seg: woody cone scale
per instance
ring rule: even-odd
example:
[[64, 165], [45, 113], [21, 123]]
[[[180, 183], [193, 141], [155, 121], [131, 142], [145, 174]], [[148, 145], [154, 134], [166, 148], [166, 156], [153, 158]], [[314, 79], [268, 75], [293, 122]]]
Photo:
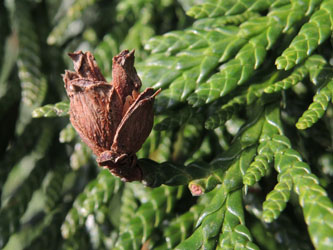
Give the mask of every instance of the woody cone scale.
[[73, 61], [75, 72], [71, 71], [65, 71], [63, 78], [68, 96], [70, 100], [70, 121], [82, 139], [91, 149], [97, 157], [97, 161], [100, 166], [107, 167], [114, 175], [119, 177], [124, 181], [138, 181], [142, 180], [142, 172], [137, 163], [136, 153], [140, 148], [152, 130], [154, 114], [153, 113], [153, 105], [155, 97], [160, 91], [149, 88], [140, 93], [140, 89], [142, 84], [134, 66], [134, 51], [125, 50], [113, 58], [113, 66], [112, 73], [113, 79], [111, 83], [107, 82], [99, 69], [93, 56], [90, 52], [84, 53], [80, 51], [68, 54]]

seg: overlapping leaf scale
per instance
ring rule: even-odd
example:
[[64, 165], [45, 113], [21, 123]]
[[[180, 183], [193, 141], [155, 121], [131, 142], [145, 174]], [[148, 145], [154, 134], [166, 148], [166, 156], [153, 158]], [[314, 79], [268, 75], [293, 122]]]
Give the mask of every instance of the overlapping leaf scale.
[[195, 90], [197, 84], [196, 84], [195, 80], [198, 75], [199, 75], [199, 71], [198, 67], [195, 67], [190, 70], [185, 72], [179, 77], [172, 82], [169, 87], [160, 94], [158, 99], [156, 101], [156, 106], [157, 112], [160, 112], [166, 109], [174, 107], [182, 101], [185, 101], [188, 96]]
[[[195, 179], [189, 183], [189, 188], [193, 196], [194, 195], [201, 195], [210, 191], [216, 187], [217, 185], [222, 183], [229, 178], [235, 180], [239, 177], [237, 173], [241, 170], [245, 174], [247, 168], [252, 161], [255, 155], [256, 146], [246, 146], [243, 150], [239, 149], [239, 151], [231, 152], [235, 150], [235, 147], [233, 147], [227, 152], [220, 157], [218, 157], [212, 161], [211, 165], [210, 170], [207, 175], [200, 179]], [[228, 157], [227, 154], [235, 154]], [[232, 189], [235, 187], [228, 187], [228, 188]]]
[[208, 46], [205, 36], [209, 33], [203, 30], [197, 29], [189, 29], [182, 31], [175, 31], [169, 32], [161, 36], [152, 37], [145, 46], [145, 49], [151, 51], [151, 53], [159, 53], [174, 54], [180, 51], [187, 49], [191, 50], [196, 49], [205, 48]]
[[165, 91], [163, 91], [160, 97], [155, 104], [158, 106], [162, 106], [167, 109], [177, 105], [180, 102], [184, 102], [187, 98], [196, 88], [198, 83], [202, 81], [217, 67], [219, 58], [215, 54], [211, 53], [212, 54], [205, 55], [202, 59], [200, 65], [194, 66], [189, 70], [183, 73], [173, 81]]
[[[239, 28], [232, 26], [211, 29], [209, 30], [190, 29], [183, 32], [172, 32], [165, 35], [151, 39], [146, 48], [159, 53], [174, 54], [168, 57], [164, 54], [155, 54], [145, 61], [145, 65], [144, 70], [139, 72], [146, 86], [153, 86], [156, 88], [169, 86], [166, 90], [161, 93], [156, 103], [157, 107], [169, 108], [186, 99], [200, 83], [204, 81], [217, 66], [220, 63], [228, 59], [245, 43], [246, 39], [236, 38]], [[180, 49], [185, 51], [177, 53]]]
[[[63, 238], [67, 239], [71, 239], [80, 229], [84, 223], [83, 219], [80, 216], [78, 211], [79, 207], [73, 207], [66, 216], [66, 217], [61, 227], [62, 235]], [[73, 205], [80, 203], [82, 204], [82, 203], [85, 198], [85, 196], [81, 195], [75, 200], [77, 202]]]
[[[200, 247], [202, 240], [202, 235], [203, 237], [202, 231], [202, 227], [200, 227], [196, 230], [195, 230], [191, 237], [190, 236], [191, 240], [187, 240], [186, 242], [182, 241], [181, 243], [181, 247], [185, 249], [196, 249]], [[208, 193], [204, 196], [200, 197], [197, 203], [194, 207], [198, 207], [202, 205], [204, 205], [204, 207], [210, 206], [212, 203], [213, 205], [212, 201], [216, 195], [220, 190], [221, 189], [216, 188], [215, 189]], [[167, 244], [163, 244], [159, 246], [155, 249], [165, 249], [169, 246]], [[186, 215], [189, 213], [185, 213], [183, 218], [181, 218], [181, 221], [189, 216]], [[173, 246], [172, 249], [177, 249], [178, 246]], [[178, 219], [175, 219], [176, 226], [178, 223]], [[219, 200], [215, 198], [215, 204]], [[170, 243], [175, 243], [175, 240]], [[174, 236], [178, 238], [179, 236]], [[202, 213], [202, 209], [200, 209], [201, 211]], [[199, 214], [195, 216], [199, 216]], [[172, 240], [174, 239], [173, 237]]]
[[68, 170], [68, 165], [63, 164], [59, 164], [55, 166], [55, 167], [51, 172], [51, 176], [44, 190], [45, 196], [45, 210], [49, 212], [55, 207], [60, 200], [62, 196], [62, 192], [63, 184], [65, 179], [64, 177]]
[[208, 118], [205, 123], [205, 128], [208, 129], [214, 129], [218, 127], [223, 125], [226, 121], [230, 119], [234, 113], [238, 110], [244, 105], [245, 105], [247, 99], [245, 95], [241, 95], [234, 98], [225, 104], [221, 106], [221, 108], [210, 116]]
[[328, 77], [329, 73], [327, 71], [331, 70], [327, 65], [326, 60], [320, 55], [315, 54], [306, 59], [304, 63], [295, 68], [291, 74], [288, 77], [269, 86], [263, 90], [267, 93], [279, 92], [279, 91], [288, 89], [304, 79], [308, 74], [311, 81], [316, 85], [317, 85]]
[[195, 152], [190, 155], [185, 162], [185, 165], [191, 162], [198, 162], [204, 159], [206, 159], [213, 155], [217, 154], [220, 150], [221, 147], [218, 143], [218, 138], [215, 133], [211, 132], [208, 132], [206, 137], [203, 138], [200, 147], [197, 148]]
[[195, 179], [189, 183], [189, 188], [193, 195], [200, 195], [213, 189], [217, 185], [223, 182], [223, 180], [230, 178], [236, 181], [236, 176], [242, 178], [236, 174], [240, 171], [244, 176], [247, 169], [254, 157], [258, 141], [260, 137], [264, 120], [264, 116], [261, 115], [262, 111], [256, 110], [258, 111], [249, 123], [250, 125], [246, 127], [239, 137], [237, 137], [228, 150], [224, 152], [210, 163], [211, 167], [210, 168], [211, 174], [204, 178], [200, 179]]
[[42, 75], [41, 71], [40, 48], [36, 31], [36, 27], [34, 26], [30, 12], [30, 4], [25, 1], [15, 1], [14, 17], [16, 17], [14, 25], [18, 35], [19, 49], [19, 54], [17, 62], [22, 91], [22, 100], [23, 104], [31, 107], [35, 107], [40, 105], [44, 99], [47, 89], [46, 79]]
[[311, 56], [306, 60], [305, 65], [307, 68], [309, 72], [309, 77], [311, 82], [315, 85], [320, 85], [328, 81], [332, 75], [332, 69], [328, 64], [326, 60], [323, 56], [316, 54]]
[[[263, 204], [263, 213], [262, 217], [268, 222], [270, 222], [278, 217], [283, 209], [284, 209], [289, 199], [292, 186], [292, 182], [290, 178], [290, 174], [287, 167], [281, 168], [277, 166], [276, 162], [279, 162], [285, 153], [289, 152], [291, 146], [288, 138], [284, 136], [280, 116], [280, 109], [277, 104], [273, 104], [265, 108], [265, 121], [261, 135], [258, 150], [258, 154], [253, 162], [248, 169], [243, 179], [244, 184], [248, 185], [252, 185], [259, 181], [266, 173], [269, 168], [269, 164], [275, 159], [275, 168], [279, 173], [277, 185], [274, 188], [267, 196], [265, 201]], [[283, 158], [287, 160], [287, 157]]]
[[264, 122], [261, 133], [259, 141], [259, 145], [257, 151], [257, 155], [247, 170], [243, 178], [243, 183], [250, 186], [253, 185], [261, 179], [266, 174], [270, 167], [269, 165], [273, 160], [274, 153], [283, 149], [287, 147], [290, 147], [289, 142], [284, 140], [286, 138], [281, 137], [282, 133], [282, 127], [280, 119], [280, 109], [275, 103], [265, 108], [264, 118]]
[[196, 230], [194, 231], [192, 235], [175, 247], [175, 249], [179, 250], [186, 249], [214, 249], [216, 245], [216, 240], [221, 229], [226, 208], [225, 207], [225, 202], [228, 195], [227, 191], [221, 186], [212, 191], [216, 194], [201, 213], [201, 215], [197, 222]]
[[311, 15], [320, 5], [323, 1], [324, 0], [316, 0], [308, 1], [304, 2], [303, 0], [296, 0], [296, 1], [299, 5], [303, 5], [305, 3], [307, 7], [307, 10], [305, 14], [307, 16]]
[[189, 211], [176, 218], [172, 221], [171, 221], [169, 226], [164, 230], [163, 234], [165, 238], [168, 249], [172, 249], [181, 242], [185, 240], [190, 234], [193, 230], [195, 223], [204, 207], [204, 205], [199, 203], [191, 207]]
[[173, 149], [174, 147], [172, 158], [175, 162], [184, 162], [188, 160], [188, 156], [193, 155], [198, 149], [202, 143], [204, 137], [203, 135], [204, 131], [203, 123], [201, 122], [192, 122], [190, 123], [184, 124], [178, 131], [176, 137], [177, 135], [174, 145]]
[[319, 185], [319, 181], [315, 175], [309, 173], [309, 167], [304, 163], [300, 162], [294, 165], [293, 174], [294, 190], [299, 196], [299, 202], [302, 207], [304, 215], [305, 221], [307, 223], [310, 236], [313, 243], [316, 249], [327, 249], [332, 246], [333, 242], [332, 236], [333, 232], [333, 219], [332, 221], [333, 208], [332, 210], [333, 205], [331, 201], [328, 197], [326, 191]]
[[266, 142], [261, 142], [261, 143], [258, 148], [258, 155], [257, 155], [247, 171], [245, 176], [243, 177], [243, 181], [245, 185], [249, 185], [250, 186], [259, 181], [266, 174], [269, 169], [269, 165], [272, 160], [273, 157], [270, 155], [271, 151], [269, 145], [270, 142], [264, 141]]
[[235, 1], [231, 0], [209, 0], [201, 4], [192, 7], [187, 13], [188, 15], [193, 17], [197, 19], [201, 18], [210, 17], [214, 17], [226, 15], [233, 15], [242, 13], [248, 11], [262, 11], [268, 9], [273, 2], [273, 0], [261, 0], [257, 1], [253, 0], [239, 0]]
[[280, 173], [287, 171], [289, 172], [293, 183], [293, 189], [296, 194], [298, 194], [300, 204], [302, 208], [312, 242], [316, 249], [328, 249], [333, 243], [332, 234], [333, 236], [333, 206], [332, 202], [328, 197], [326, 192], [319, 184], [317, 177], [311, 173], [310, 168], [306, 163], [302, 161], [301, 157], [297, 151], [290, 149], [288, 149], [283, 152], [280, 152], [276, 157], [275, 167]]
[[307, 5], [302, 7], [298, 4], [289, 4], [273, 10], [265, 17], [251, 19], [241, 25], [239, 34], [250, 39], [246, 45], [242, 47], [235, 57], [222, 66], [220, 72], [214, 75], [205, 83], [200, 85], [192, 95], [188, 97], [188, 102], [194, 106], [200, 106], [206, 103], [209, 103], [227, 94], [238, 86], [244, 83], [253, 75], [255, 70], [261, 65], [265, 58], [266, 54], [266, 50], [270, 49], [274, 44], [282, 31], [286, 31], [294, 24], [299, 21], [304, 17]]
[[176, 201], [176, 195], [179, 188], [173, 187], [163, 186], [152, 190], [148, 201], [140, 206], [137, 211], [135, 217], [132, 218], [130, 222], [127, 226], [127, 231], [120, 235], [114, 248], [112, 249], [141, 249], [142, 244], [146, 242], [149, 238], [153, 232], [154, 228], [158, 227], [168, 213], [172, 212], [172, 210]]
[[235, 144], [233, 144], [231, 149], [227, 152], [218, 157], [212, 161], [211, 166], [209, 166], [210, 171], [204, 176], [199, 179], [197, 178], [189, 182], [188, 186], [193, 196], [199, 196], [205, 193], [209, 192], [214, 189], [217, 185], [222, 183], [226, 175], [231, 176], [234, 171], [239, 167], [240, 161], [237, 159], [242, 157], [243, 151]]
[[158, 123], [154, 126], [154, 130], [160, 131], [167, 130], [171, 130], [180, 127], [181, 125], [186, 123], [195, 113], [195, 111], [191, 108], [187, 106], [179, 110], [175, 114], [164, 119], [160, 122]]
[[262, 213], [260, 212], [261, 204], [261, 197], [255, 192], [248, 192], [245, 198], [245, 209], [255, 217], [258, 219], [256, 223], [249, 225], [251, 232], [257, 243], [261, 246], [269, 246], [273, 249], [301, 249], [308, 250], [313, 249], [313, 247], [310, 240], [306, 234], [304, 234], [304, 229], [299, 227], [299, 225], [293, 221], [290, 217], [284, 214], [281, 214], [278, 220], [273, 223], [262, 223]]
[[[85, 224], [85, 227], [80, 227], [75, 230], [75, 234], [68, 238], [62, 240], [62, 249], [111, 249], [115, 242], [117, 235], [115, 232], [110, 232], [110, 223], [108, 222], [109, 219], [107, 215], [108, 209], [104, 206], [99, 209], [96, 215], [89, 215]], [[101, 219], [106, 221], [99, 222]], [[78, 225], [72, 225], [75, 227]]]
[[185, 108], [175, 115], [171, 119], [167, 118], [160, 123], [155, 126], [158, 128], [162, 126], [161, 129], [165, 129], [163, 126], [168, 126], [168, 129], [174, 130], [174, 142], [172, 146], [172, 154], [171, 156], [173, 161], [178, 163], [182, 163], [186, 161], [190, 163], [194, 161], [187, 157], [191, 156], [195, 153], [199, 153], [198, 151], [206, 137], [202, 136], [203, 130], [203, 123], [204, 119], [203, 112], [197, 112], [191, 109]]
[[[217, 192], [211, 201], [202, 212], [197, 223], [197, 228], [193, 234], [188, 238], [180, 243], [175, 249], [215, 249], [218, 240], [221, 247], [231, 246], [233, 248], [237, 246], [245, 246], [245, 247], [257, 249], [253, 243], [248, 229], [245, 226], [242, 204], [242, 193], [241, 189], [242, 185], [241, 180], [241, 173], [243, 170], [239, 167], [235, 167], [233, 171], [229, 171], [229, 176], [225, 178], [222, 185], [215, 188], [213, 192]], [[234, 179], [230, 182], [230, 174], [233, 174]]]
[[313, 101], [305, 112], [301, 116], [295, 126], [299, 129], [305, 129], [310, 127], [318, 121], [324, 114], [328, 106], [329, 101], [333, 98], [333, 81], [330, 81], [328, 84], [318, 91], [318, 93], [313, 97]]
[[[145, 62], [145, 66], [169, 66], [171, 62], [175, 62], [174, 69], [183, 71], [189, 69], [189, 66], [200, 66], [200, 75], [199, 79], [203, 78], [206, 73], [204, 72], [209, 70], [209, 65], [214, 63], [203, 62], [205, 63], [200, 64], [202, 60], [202, 56], [208, 57], [209, 56], [218, 57], [218, 61], [221, 62], [229, 58], [231, 53], [246, 41], [241, 39], [235, 43], [235, 38], [239, 30], [237, 26], [227, 26], [206, 30], [190, 28], [184, 31], [179, 31], [167, 33], [165, 35], [152, 38], [145, 47], [155, 53], [165, 53], [168, 55], [172, 55], [177, 58], [168, 57], [167, 59], [164, 55], [157, 56], [150, 58]], [[194, 63], [188, 60], [192, 57], [198, 61]], [[159, 81], [153, 80], [152, 85]], [[141, 75], [145, 80], [145, 73]], [[146, 69], [144, 73], [150, 70]], [[146, 77], [148, 81], [150, 77]], [[207, 59], [202, 61], [207, 61]]]
[[282, 80], [277, 82], [272, 85], [267, 87], [264, 91], [267, 93], [271, 93], [278, 92], [282, 90], [286, 90], [295, 85], [301, 81], [307, 76], [308, 72], [308, 70], [304, 63], [301, 65], [293, 70], [293, 71], [289, 76]]
[[34, 109], [32, 113], [32, 117], [36, 118], [43, 117], [48, 117], [67, 116], [69, 113], [69, 103], [67, 102], [59, 102], [55, 104], [48, 104], [44, 106], [40, 107]]
[[72, 238], [76, 233], [84, 224], [88, 216], [98, 211], [99, 209], [110, 201], [114, 193], [118, 191], [122, 185], [122, 182], [117, 178], [113, 177], [109, 171], [103, 168], [94, 180], [90, 182], [79, 196], [75, 200], [73, 206], [66, 216], [65, 220], [61, 227], [61, 231], [63, 238], [68, 239]]
[[[275, 11], [277, 13], [283, 13], [283, 11], [287, 18], [284, 18], [283, 23], [284, 28], [283, 32], [285, 33], [296, 24], [303, 19], [306, 15], [311, 15], [321, 2], [321, 0], [308, 1], [298, 0], [292, 0], [290, 6], [287, 5], [276, 8], [270, 13], [267, 15], [271, 15], [271, 14], [275, 15]], [[291, 7], [290, 11], [291, 13], [290, 14], [285, 12], [285, 10], [290, 8]]]
[[267, 195], [265, 200], [263, 204], [263, 212], [262, 217], [266, 222], [270, 222], [279, 217], [280, 213], [285, 209], [286, 205], [286, 204], [289, 200], [291, 191], [293, 186], [292, 181], [292, 180], [289, 173], [287, 172], [288, 173], [283, 173], [278, 175], [278, 182], [275, 186], [273, 190]]
[[200, 19], [194, 22], [193, 25], [194, 28], [199, 29], [210, 30], [215, 28], [222, 27], [228, 25], [239, 25], [249, 19], [260, 16], [259, 15], [259, 14], [255, 12], [251, 12], [249, 11], [241, 14], [229, 16], [225, 16], [212, 18], [208, 18]]
[[276, 72], [270, 75], [269, 75], [267, 79], [262, 79], [257, 83], [251, 84], [248, 88], [243, 90], [236, 96], [216, 110], [211, 114], [209, 116], [205, 123], [205, 127], [208, 129], [214, 129], [224, 125], [226, 121], [230, 119], [234, 113], [235, 113], [239, 110], [244, 106], [253, 104], [256, 101], [262, 96], [266, 87], [274, 83], [279, 75], [279, 72]]
[[[152, 86], [155, 88], [165, 87], [182, 73], [176, 69], [177, 63], [177, 57], [166, 57], [162, 54], [154, 54], [145, 61], [145, 65], [143, 71], [141, 70], [140, 63], [137, 68], [142, 81], [145, 86]], [[188, 57], [187, 59], [193, 59]]]
[[157, 187], [163, 184], [173, 186], [182, 185], [186, 185], [192, 180], [205, 177], [212, 173], [208, 163], [200, 162], [192, 162], [185, 166], [180, 164], [176, 164], [169, 162], [164, 162], [160, 164], [154, 161], [147, 159], [139, 159], [138, 163], [143, 173], [144, 179], [143, 177], [142, 183], [150, 187]]
[[[219, 73], [215, 74], [205, 83], [200, 85], [196, 90], [194, 95], [192, 95], [188, 98], [188, 102], [194, 106], [200, 106], [206, 103], [209, 103], [227, 94], [240, 85], [246, 82], [253, 74], [256, 68], [260, 66], [266, 56], [267, 36], [267, 32], [266, 32], [256, 37], [251, 39], [238, 53], [235, 58], [229, 61], [221, 67], [221, 71]], [[278, 28], [273, 26], [267, 30], [270, 30], [276, 28], [274, 32], [269, 32], [272, 36], [270, 39], [275, 41], [280, 33], [282, 27]]]
[[257, 54], [261, 56], [260, 60], [262, 60], [263, 52], [265, 55], [265, 51], [263, 46], [258, 46], [253, 43], [249, 43], [242, 48], [236, 58], [230, 61], [223, 65], [220, 72], [214, 75], [205, 83], [198, 86], [195, 91], [195, 93], [188, 97], [188, 102], [195, 107], [200, 106], [206, 103], [210, 103], [220, 97], [225, 95], [235, 88], [239, 82], [239, 84], [243, 83], [247, 80], [249, 76], [254, 70], [253, 68], [255, 63], [254, 54]]
[[1, 223], [0, 228], [0, 248], [4, 247], [12, 234], [18, 230], [20, 226], [20, 219], [26, 210], [34, 192], [40, 187], [43, 180], [47, 172], [49, 163], [43, 159], [36, 162], [36, 163], [34, 168], [26, 179], [19, 187], [15, 192], [15, 193], [1, 209], [0, 212]]
[[[289, 198], [292, 185], [290, 182], [290, 175], [289, 168], [293, 161], [301, 160], [300, 155], [289, 146], [287, 149], [282, 150], [275, 152], [274, 158], [275, 158], [274, 166], [277, 172], [279, 173], [278, 178], [278, 183], [270, 193], [266, 196], [266, 200], [263, 204], [263, 219], [267, 222], [271, 222], [279, 216], [283, 209], [284, 209]], [[287, 137], [282, 136], [283, 141], [290, 143]]]
[[58, 22], [49, 35], [47, 39], [47, 43], [50, 45], [62, 45], [66, 40], [68, 38], [77, 34], [73, 34], [73, 28], [75, 27], [74, 31], [75, 30], [80, 30], [83, 28], [78, 28], [83, 26], [82, 21], [83, 20], [79, 20], [82, 16], [85, 10], [96, 2], [98, 0], [77, 0], [72, 3], [72, 5], [68, 8], [66, 13]]
[[332, 31], [333, 23], [333, 0], [327, 0], [322, 2], [319, 9], [313, 14], [308, 22], [304, 24], [298, 34], [293, 40], [288, 48], [283, 52], [281, 56], [276, 59], [276, 65], [278, 69], [283, 69], [287, 70], [292, 68], [296, 65], [300, 63], [307, 57], [321, 44], [329, 37]]
[[[319, 85], [324, 82], [326, 82], [332, 74], [331, 69], [327, 64], [326, 60], [322, 56], [318, 55], [311, 55], [306, 61], [306, 62], [294, 69], [290, 76], [265, 88], [264, 92], [269, 93], [276, 92], [287, 89], [293, 86], [302, 80], [305, 76], [309, 74], [310, 79], [315, 85]], [[305, 112], [296, 125], [300, 129], [305, 129], [310, 127], [320, 119], [324, 113], [327, 107], [328, 103], [331, 98], [331, 93], [330, 88], [328, 83], [314, 96], [314, 101]]]
[[259, 250], [258, 246], [253, 243], [251, 234], [248, 228], [246, 227], [245, 222], [242, 200], [242, 192], [240, 188], [239, 190], [232, 192], [228, 197], [226, 201], [226, 210], [223, 223], [222, 231], [219, 237], [219, 241], [216, 249], [247, 249], [252, 250], [256, 249]]

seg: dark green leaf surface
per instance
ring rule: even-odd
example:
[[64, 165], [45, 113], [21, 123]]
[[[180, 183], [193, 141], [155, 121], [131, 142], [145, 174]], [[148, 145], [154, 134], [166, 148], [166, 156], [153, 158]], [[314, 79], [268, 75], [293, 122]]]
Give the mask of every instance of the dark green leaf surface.
[[307, 57], [322, 43], [328, 38], [332, 30], [333, 22], [331, 18], [333, 14], [333, 1], [327, 0], [320, 5], [320, 9], [315, 12], [307, 23], [303, 25], [297, 36], [293, 40], [290, 45], [276, 61], [277, 68], [286, 70], [290, 69], [296, 65], [300, 63]]
[[305, 129], [310, 127], [320, 119], [324, 114], [328, 106], [329, 101], [332, 100], [333, 96], [333, 81], [330, 81], [328, 84], [321, 89], [319, 91], [313, 98], [313, 101], [308, 108], [299, 119], [297, 123], [296, 122], [296, 127], [299, 129]]
[[[88, 250], [119, 249], [305, 249], [333, 249], [332, 161], [332, 103], [333, 96], [331, 47], [333, 9], [332, 0], [178, 0], [125, 0], [119, 1], [71, 0], [6, 0], [0, 7], [0, 88], [0, 246], [5, 250], [39, 249]], [[142, 182], [125, 183], [96, 164], [96, 157], [82, 141], [68, 119], [69, 105], [61, 75], [66, 70], [74, 70], [68, 53], [76, 51], [91, 52], [107, 81], [112, 83], [112, 58], [124, 49], [135, 50], [135, 66], [142, 81], [141, 91], [148, 87], [161, 88], [161, 93], [155, 98], [154, 107], [155, 112], [153, 129], [137, 154], [137, 166], [142, 170]], [[138, 119], [135, 126], [143, 121]]]
[[232, 15], [240, 13], [247, 11], [261, 11], [267, 9], [271, 5], [273, 1], [267, 0], [254, 1], [252, 0], [241, 0], [233, 1], [229, 0], [223, 1], [221, 0], [217, 1], [209, 0], [204, 3], [199, 5], [194, 6], [193, 8], [188, 11], [188, 15], [192, 16], [195, 18], [211, 17], [215, 17], [225, 15]]

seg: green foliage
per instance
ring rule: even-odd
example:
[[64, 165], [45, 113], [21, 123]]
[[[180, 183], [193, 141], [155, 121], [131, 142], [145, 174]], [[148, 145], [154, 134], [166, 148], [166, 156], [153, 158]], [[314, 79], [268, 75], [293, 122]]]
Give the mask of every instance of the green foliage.
[[[333, 96], [332, 46], [329, 38], [333, 36], [333, 0], [327, 0], [137, 0], [44, 0], [6, 0], [0, 7], [0, 136], [0, 248], [5, 250], [36, 249], [239, 249], [333, 249], [333, 160], [332, 156], [333, 120], [332, 104]], [[81, 140], [68, 120], [69, 102], [64, 90], [61, 74], [73, 67], [66, 53], [78, 50], [91, 51], [107, 80], [112, 80], [112, 58], [123, 49], [135, 49], [136, 66], [144, 87], [163, 88], [154, 103], [155, 113], [154, 128], [137, 155], [143, 175], [142, 183], [125, 183], [97, 165], [91, 151]]]
[[315, 123], [323, 116], [328, 106], [329, 101], [333, 98], [333, 81], [330, 81], [328, 84], [318, 91], [318, 92], [313, 98], [313, 102], [303, 114], [299, 119], [296, 125], [297, 129], [305, 129], [312, 126]]
[[22, 91], [21, 93], [23, 104], [30, 106], [39, 106], [43, 100], [46, 92], [47, 84], [41, 72], [41, 64], [40, 53], [37, 34], [35, 32], [36, 28], [33, 22], [30, 9], [30, 4], [23, 1], [14, 1], [15, 7], [13, 13], [11, 13], [13, 16], [13, 30], [16, 31], [18, 40], [19, 52], [17, 64], [18, 68], [18, 75], [20, 79]]
[[34, 110], [32, 113], [32, 117], [36, 118], [43, 117], [49, 117], [64, 116], [68, 115], [69, 109], [69, 103], [67, 102], [60, 102], [53, 105], [49, 104], [35, 109]]
[[102, 210], [102, 206], [106, 205], [111, 200], [114, 193], [118, 192], [122, 184], [119, 179], [110, 176], [110, 173], [106, 170], [102, 170], [98, 175], [95, 180], [91, 181], [82, 192], [75, 200], [71, 209], [68, 213], [62, 225], [61, 229], [62, 237], [68, 240], [73, 237], [80, 228], [80, 227], [84, 226], [89, 215], [93, 214], [96, 218], [98, 216], [99, 210]]
[[328, 0], [324, 0], [321, 4], [319, 9], [313, 14], [308, 22], [303, 25], [298, 34], [293, 40], [288, 48], [283, 52], [281, 56], [277, 58], [276, 63], [278, 69], [283, 69], [287, 70], [290, 69], [302, 61], [309, 55], [322, 43], [330, 36], [332, 30], [333, 24], [332, 16], [333, 12], [333, 1]]

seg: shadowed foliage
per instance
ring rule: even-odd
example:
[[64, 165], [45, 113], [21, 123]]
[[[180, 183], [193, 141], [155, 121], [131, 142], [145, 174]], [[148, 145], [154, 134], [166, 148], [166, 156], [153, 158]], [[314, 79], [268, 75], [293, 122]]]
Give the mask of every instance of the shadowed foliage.
[[[333, 71], [332, 66], [333, 0], [65, 0], [6, 0], [0, 6], [0, 131], [0, 248], [5, 250], [36, 249], [236, 249], [333, 249]], [[142, 182], [124, 182], [96, 164], [96, 158], [88, 147], [82, 142], [69, 121], [69, 104], [61, 74], [74, 67], [67, 53], [80, 50], [92, 52], [107, 82], [112, 82], [112, 58], [124, 49], [135, 50], [135, 66], [142, 82], [141, 92], [147, 88], [162, 89], [154, 104], [155, 117], [153, 130], [137, 154], [137, 163], [142, 170]]]

